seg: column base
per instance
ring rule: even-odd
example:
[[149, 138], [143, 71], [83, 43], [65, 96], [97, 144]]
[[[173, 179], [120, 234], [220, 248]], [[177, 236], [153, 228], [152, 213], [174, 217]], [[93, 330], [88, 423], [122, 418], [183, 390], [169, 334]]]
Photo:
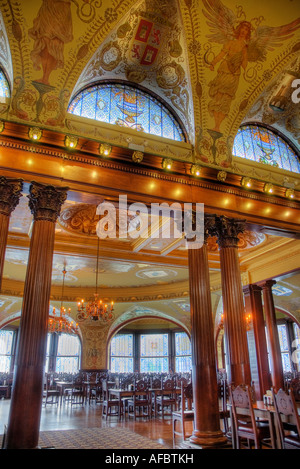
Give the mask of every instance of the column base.
[[196, 449], [219, 449], [230, 448], [231, 445], [226, 437], [222, 431], [208, 432], [194, 431], [192, 436], [189, 439], [182, 443], [183, 447], [187, 448]]

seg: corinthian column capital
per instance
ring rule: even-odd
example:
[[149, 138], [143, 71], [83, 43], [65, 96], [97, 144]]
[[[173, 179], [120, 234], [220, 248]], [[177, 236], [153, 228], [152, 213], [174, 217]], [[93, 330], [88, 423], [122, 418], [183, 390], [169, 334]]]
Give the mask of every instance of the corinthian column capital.
[[43, 220], [50, 221], [55, 223], [60, 213], [61, 207], [67, 197], [67, 187], [57, 187], [49, 185], [44, 185], [33, 181], [30, 187], [29, 200], [29, 207], [34, 217], [35, 221], [39, 220]]
[[9, 216], [14, 209], [15, 209], [19, 202], [21, 196], [21, 192], [23, 188], [23, 179], [9, 179], [2, 176], [0, 179], [0, 212], [1, 214]]
[[222, 215], [217, 217], [216, 216], [215, 224], [212, 230], [214, 235], [217, 236], [217, 242], [220, 247], [237, 247], [239, 240], [238, 235], [245, 231], [246, 220], [231, 218]]

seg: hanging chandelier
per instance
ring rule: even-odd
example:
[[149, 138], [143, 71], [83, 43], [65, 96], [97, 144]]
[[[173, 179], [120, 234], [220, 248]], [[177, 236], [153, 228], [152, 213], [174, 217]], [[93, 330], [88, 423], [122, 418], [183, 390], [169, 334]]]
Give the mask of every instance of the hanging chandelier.
[[78, 324], [73, 321], [69, 321], [68, 317], [71, 313], [71, 308], [68, 308], [68, 316], [66, 309], [63, 305], [64, 289], [64, 284], [66, 271], [64, 268], [63, 273], [63, 281], [62, 288], [61, 305], [59, 315], [56, 315], [56, 310], [54, 306], [50, 317], [49, 318], [48, 323], [48, 332], [55, 332], [60, 333], [62, 332], [70, 334], [77, 333], [78, 329]]
[[97, 322], [98, 324], [105, 325], [109, 324], [113, 321], [114, 317], [114, 304], [113, 300], [110, 304], [105, 303], [102, 299], [100, 299], [97, 291], [98, 285], [98, 278], [99, 256], [99, 238], [98, 236], [97, 253], [96, 276], [96, 288], [94, 296], [94, 299], [90, 301], [85, 305], [85, 300], [83, 299], [78, 302], [78, 309], [77, 318], [79, 321], [83, 321], [88, 320]]

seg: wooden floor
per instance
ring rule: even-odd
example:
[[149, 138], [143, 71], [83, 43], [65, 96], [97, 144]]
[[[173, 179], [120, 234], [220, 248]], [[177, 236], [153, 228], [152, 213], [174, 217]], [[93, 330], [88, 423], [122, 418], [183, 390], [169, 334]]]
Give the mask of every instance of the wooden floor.
[[[127, 417], [120, 420], [117, 416], [108, 417], [108, 419], [102, 418], [102, 405], [94, 403], [90, 404], [72, 406], [65, 403], [61, 405], [49, 405], [42, 407], [40, 427], [40, 432], [46, 431], [65, 430], [74, 430], [88, 428], [122, 427], [127, 429], [144, 437], [149, 438], [167, 449], [174, 449], [172, 438], [172, 424], [171, 417], [167, 416], [163, 419], [159, 417], [149, 420], [143, 417], [136, 420]], [[7, 425], [9, 417], [10, 399], [0, 399], [0, 435], [4, 434], [4, 426]], [[181, 437], [176, 435], [176, 444], [175, 448], [179, 448], [182, 441]], [[189, 428], [187, 425], [187, 432], [191, 435], [192, 429], [192, 423]]]
[[[172, 429], [171, 418], [167, 415], [163, 420], [160, 418], [152, 418], [150, 422], [145, 418], [138, 418], [135, 422], [133, 418], [120, 419], [114, 416], [108, 417], [107, 422], [102, 416], [102, 405], [93, 403], [82, 406], [78, 405], [73, 406], [66, 404], [58, 405], [48, 405], [42, 408], [40, 431], [62, 430], [66, 430], [101, 427], [115, 427], [120, 426], [128, 429], [136, 433], [153, 440], [169, 449], [173, 449], [172, 436]], [[8, 423], [10, 403], [10, 400], [3, 399], [0, 402], [0, 434], [4, 434], [4, 426]], [[182, 442], [181, 438], [176, 436], [176, 448]]]

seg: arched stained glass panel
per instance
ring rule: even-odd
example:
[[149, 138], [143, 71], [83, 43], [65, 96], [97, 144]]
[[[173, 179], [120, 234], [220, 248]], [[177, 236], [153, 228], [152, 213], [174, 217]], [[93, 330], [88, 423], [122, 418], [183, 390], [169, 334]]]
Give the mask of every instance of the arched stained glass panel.
[[152, 96], [143, 91], [124, 84], [98, 84], [82, 91], [74, 98], [69, 106], [68, 111], [72, 114], [108, 123], [122, 126], [178, 141], [185, 141], [184, 134], [179, 124], [171, 113], [165, 106]]
[[4, 73], [1, 69], [0, 71], [0, 97], [10, 97], [10, 89], [8, 83], [8, 82]]
[[241, 127], [236, 135], [233, 147], [233, 155], [251, 160], [256, 162], [270, 165], [279, 168], [297, 173], [300, 173], [300, 161], [296, 153], [288, 143], [281, 137], [265, 127], [254, 125], [247, 125]]
[[192, 367], [191, 354], [191, 342], [188, 336], [185, 332], [175, 332], [175, 372], [190, 372]]

